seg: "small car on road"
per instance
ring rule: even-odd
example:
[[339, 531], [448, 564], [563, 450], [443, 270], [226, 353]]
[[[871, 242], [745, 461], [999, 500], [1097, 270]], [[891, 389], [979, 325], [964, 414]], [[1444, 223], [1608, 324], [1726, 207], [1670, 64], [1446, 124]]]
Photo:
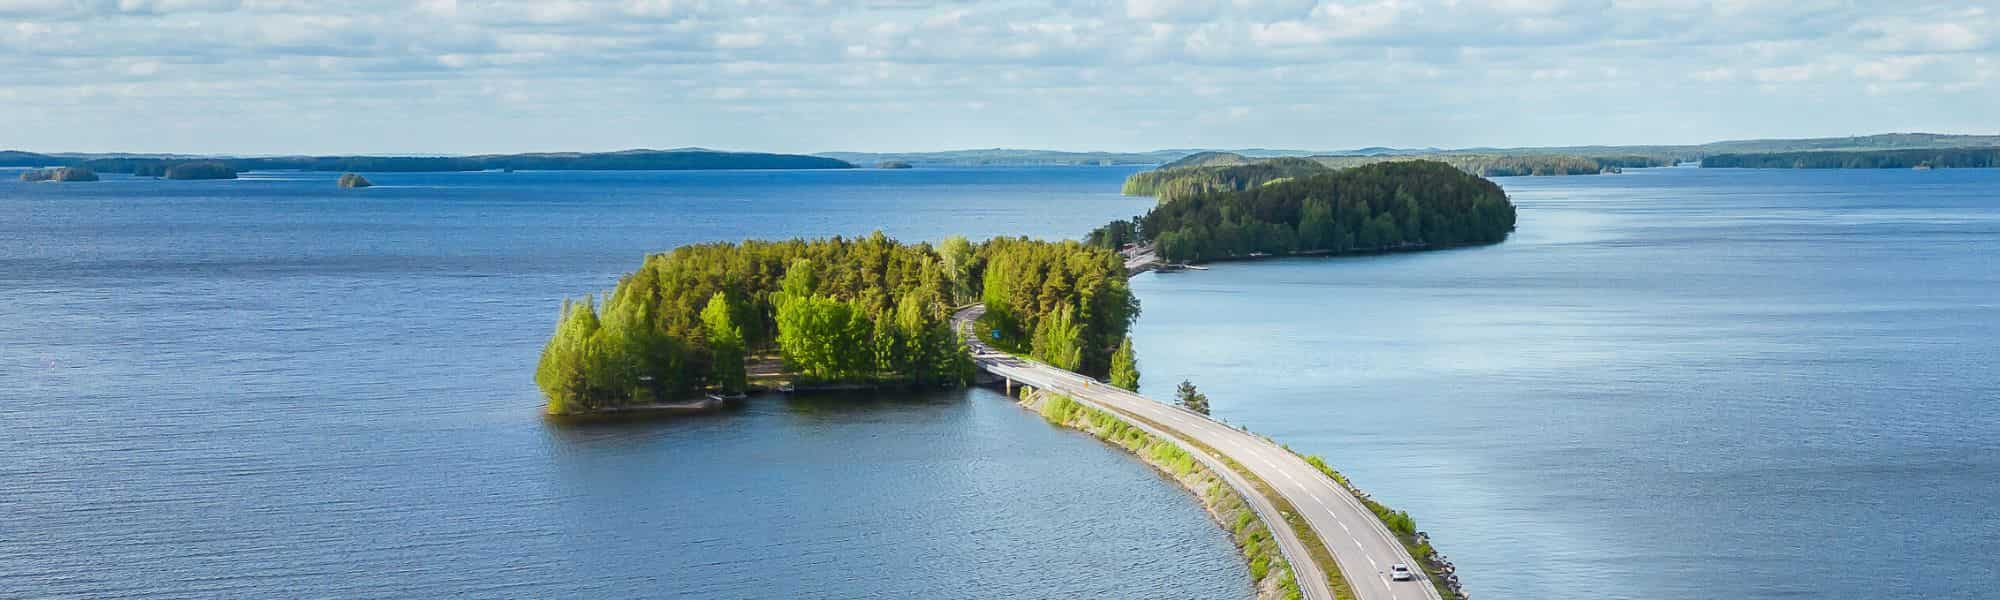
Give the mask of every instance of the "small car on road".
[[1406, 581], [1414, 579], [1414, 573], [1406, 564], [1398, 563], [1391, 567], [1390, 572], [1392, 579], [1396, 581]]

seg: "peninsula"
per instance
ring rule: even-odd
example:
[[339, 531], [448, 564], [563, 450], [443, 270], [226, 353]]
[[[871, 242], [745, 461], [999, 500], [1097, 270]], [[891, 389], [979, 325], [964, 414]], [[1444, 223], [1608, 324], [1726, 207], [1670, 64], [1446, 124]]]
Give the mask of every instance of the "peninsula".
[[[727, 398], [751, 389], [750, 364], [775, 358], [785, 387], [846, 386], [957, 387], [983, 380], [1034, 391], [1021, 401], [1058, 425], [1080, 429], [1125, 448], [1189, 488], [1233, 535], [1250, 563], [1262, 598], [1461, 598], [1449, 565], [1416, 530], [1409, 516], [1368, 500], [1317, 458], [1298, 456], [1263, 438], [1138, 395], [1138, 369], [1127, 333], [1140, 308], [1127, 283], [1132, 263], [1115, 249], [1148, 243], [1172, 260], [1203, 260], [1256, 255], [1414, 250], [1503, 241], [1514, 225], [1514, 208], [1496, 184], [1441, 162], [1394, 161], [1274, 182], [1248, 190], [1194, 194], [1092, 232], [1088, 242], [995, 238], [977, 244], [958, 236], [933, 244], [904, 244], [877, 232], [865, 238], [698, 244], [649, 257], [602, 299], [565, 301], [534, 376], [553, 418], [689, 413], [722, 405], [696, 397]], [[1399, 583], [1363, 565], [1410, 565], [1419, 581]]]
[[1114, 221], [1090, 233], [1087, 240], [1098, 247], [1119, 248], [1129, 245], [1149, 247], [1167, 261], [1194, 262], [1280, 255], [1315, 255], [1418, 250], [1502, 242], [1514, 228], [1516, 211], [1499, 185], [1438, 161], [1413, 160], [1378, 163], [1356, 168], [1302, 176], [1275, 178], [1245, 189], [1216, 191], [1191, 188], [1134, 219]]
[[571, 416], [677, 408], [699, 393], [738, 394], [749, 388], [745, 358], [775, 355], [790, 386], [962, 386], [973, 376], [969, 353], [949, 328], [950, 307], [985, 300], [992, 308], [988, 321], [998, 344], [1073, 369], [1102, 376], [1111, 370], [1111, 356], [1138, 312], [1118, 254], [1080, 243], [998, 238], [977, 244], [955, 237], [938, 245], [901, 243], [878, 233], [864, 238], [693, 245], [648, 257], [638, 270], [622, 278], [600, 306], [591, 298], [564, 304], [557, 329], [544, 349], [536, 376], [551, 415]]

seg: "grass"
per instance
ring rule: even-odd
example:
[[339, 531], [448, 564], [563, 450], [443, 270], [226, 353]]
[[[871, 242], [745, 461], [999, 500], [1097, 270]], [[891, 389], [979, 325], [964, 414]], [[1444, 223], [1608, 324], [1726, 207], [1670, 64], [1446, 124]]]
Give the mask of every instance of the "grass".
[[1385, 524], [1412, 557], [1419, 561], [1431, 576], [1428, 580], [1441, 597], [1447, 600], [1462, 600], [1463, 596], [1449, 586], [1444, 585], [1439, 574], [1444, 565], [1433, 547], [1418, 537], [1414, 521], [1408, 513], [1390, 508], [1376, 501], [1353, 485], [1345, 476], [1329, 466], [1322, 457], [1315, 455], [1302, 455], [1285, 445], [1286, 450], [1296, 455], [1350, 492]]
[[[1310, 526], [1295, 507], [1271, 486], [1237, 461], [1198, 440], [1186, 439], [1196, 448], [1218, 459], [1249, 482], [1276, 507], [1282, 517], [1307, 548], [1310, 557], [1326, 575], [1326, 583], [1336, 600], [1352, 600], [1355, 596], [1327, 545]], [[1169, 429], [1163, 425], [1140, 416], [1121, 412], [1125, 417], [1139, 421], [1157, 429]]]
[[[1218, 475], [1178, 445], [1152, 435], [1115, 415], [1088, 407], [1067, 396], [1043, 393], [1038, 396], [1023, 388], [1022, 403], [1036, 410], [1051, 424], [1080, 430], [1124, 449], [1171, 476], [1199, 498], [1217, 521], [1227, 529], [1244, 556], [1260, 599], [1298, 600], [1302, 597], [1294, 572], [1284, 558], [1267, 526], [1243, 498]], [[1269, 494], [1267, 485], [1261, 492]]]

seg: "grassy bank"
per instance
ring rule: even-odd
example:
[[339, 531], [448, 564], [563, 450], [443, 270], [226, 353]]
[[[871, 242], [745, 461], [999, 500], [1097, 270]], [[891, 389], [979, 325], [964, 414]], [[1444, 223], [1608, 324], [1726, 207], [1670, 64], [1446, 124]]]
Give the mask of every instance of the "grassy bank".
[[[1200, 450], [1218, 459], [1253, 485], [1260, 494], [1269, 499], [1283, 517], [1287, 525], [1308, 549], [1308, 553], [1326, 576], [1329, 589], [1337, 600], [1352, 600], [1355, 596], [1337, 562], [1324, 542], [1294, 506], [1265, 481], [1238, 462], [1227, 455], [1197, 440], [1187, 440]], [[1168, 429], [1164, 425], [1137, 415], [1120, 412], [1124, 418], [1132, 419], [1158, 429]]]
[[1328, 465], [1321, 456], [1313, 455], [1301, 455], [1286, 445], [1285, 450], [1297, 455], [1347, 490], [1380, 519], [1404, 546], [1410, 555], [1420, 562], [1425, 572], [1431, 575], [1429, 581], [1443, 599], [1450, 600], [1461, 600], [1465, 597], [1462, 588], [1458, 584], [1451, 563], [1429, 543], [1428, 539], [1417, 530], [1413, 519], [1408, 513], [1387, 507], [1356, 487], [1342, 474]]
[[[1045, 393], [1024, 388], [1020, 402], [1025, 407], [1035, 410], [1052, 424], [1080, 430], [1122, 448], [1171, 477], [1196, 496], [1217, 523], [1227, 529], [1246, 560], [1259, 600], [1297, 600], [1302, 597], [1293, 571], [1282, 555], [1271, 533], [1244, 499], [1211, 470], [1178, 446], [1135, 427], [1114, 415], [1087, 407], [1066, 396]], [[1282, 508], [1288, 516], [1296, 513]]]

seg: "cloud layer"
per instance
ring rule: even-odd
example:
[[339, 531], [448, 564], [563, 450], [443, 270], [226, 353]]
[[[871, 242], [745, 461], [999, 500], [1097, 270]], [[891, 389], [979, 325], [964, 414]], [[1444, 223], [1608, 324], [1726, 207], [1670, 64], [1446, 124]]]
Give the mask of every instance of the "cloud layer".
[[1110, 149], [1205, 146], [1335, 148], [1371, 145], [1438, 146], [1696, 142], [1735, 137], [1832, 135], [1900, 130], [1994, 133], [2000, 121], [2000, 11], [1995, 0], [1955, 4], [1724, 0], [1156, 0], [1023, 2], [596, 0], [0, 0], [1, 146], [39, 149], [217, 152], [467, 152], [697, 145], [782, 151], [905, 150], [998, 146]]

